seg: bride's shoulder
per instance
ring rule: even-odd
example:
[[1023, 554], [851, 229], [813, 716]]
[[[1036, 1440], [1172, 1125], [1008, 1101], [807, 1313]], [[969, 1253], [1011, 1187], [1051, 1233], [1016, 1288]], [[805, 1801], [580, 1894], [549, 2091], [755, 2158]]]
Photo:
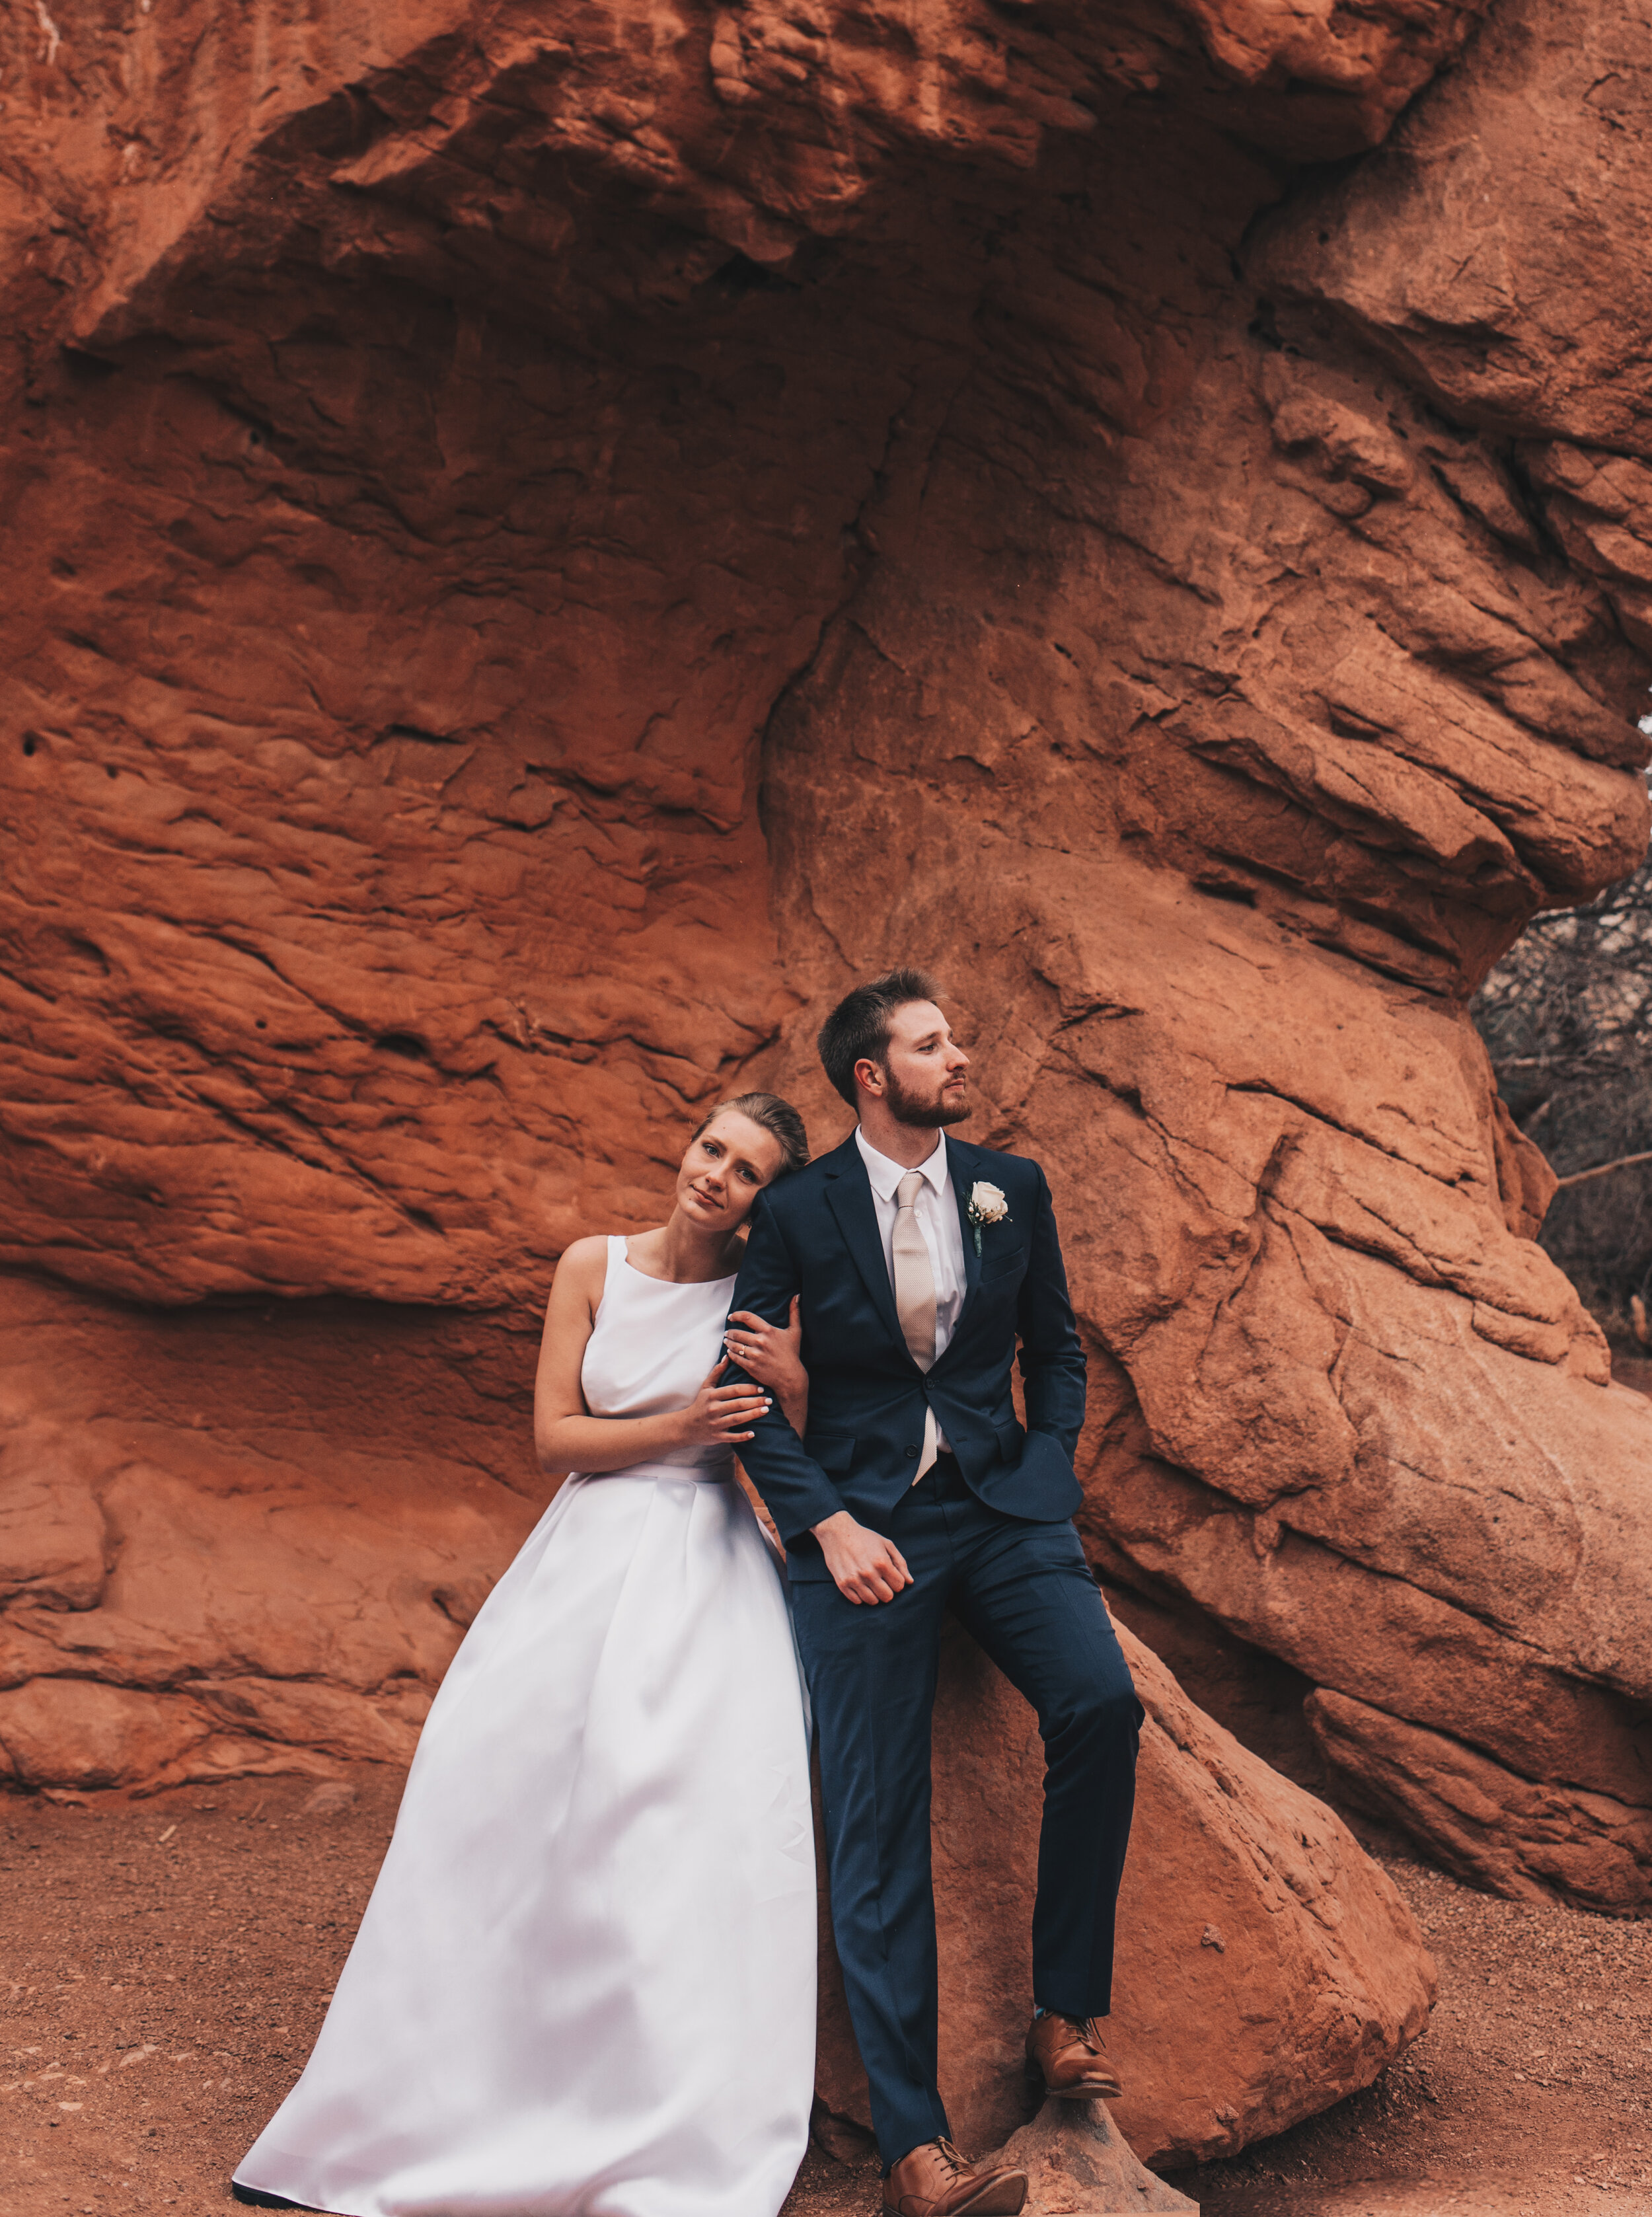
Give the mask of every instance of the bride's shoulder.
[[606, 1260], [609, 1242], [607, 1235], [592, 1234], [580, 1237], [570, 1242], [564, 1251], [559, 1265], [572, 1263], [576, 1268], [586, 1268], [595, 1262]]
[[555, 1269], [554, 1287], [595, 1294], [600, 1299], [607, 1265], [609, 1244], [607, 1235], [587, 1235], [573, 1240], [564, 1251]]

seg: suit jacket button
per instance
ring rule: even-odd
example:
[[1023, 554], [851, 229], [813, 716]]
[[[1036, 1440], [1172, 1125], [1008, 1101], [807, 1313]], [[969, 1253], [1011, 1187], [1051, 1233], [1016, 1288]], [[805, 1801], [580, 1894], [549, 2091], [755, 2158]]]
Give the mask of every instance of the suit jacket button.
[[915, 1445], [909, 1445], [905, 1450], [905, 1454], [908, 1459], [916, 1460], [920, 1452], [919, 1447]]

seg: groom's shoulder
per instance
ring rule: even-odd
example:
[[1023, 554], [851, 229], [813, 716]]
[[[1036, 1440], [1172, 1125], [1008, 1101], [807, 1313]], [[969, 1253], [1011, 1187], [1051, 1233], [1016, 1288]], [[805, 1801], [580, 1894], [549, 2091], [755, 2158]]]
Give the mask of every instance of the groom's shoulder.
[[852, 1140], [815, 1158], [811, 1162], [764, 1189], [763, 1200], [784, 1219], [820, 1202], [830, 1181], [843, 1172], [846, 1147], [852, 1152]]
[[1042, 1165], [1033, 1158], [1015, 1152], [988, 1147], [974, 1142], [959, 1142], [971, 1176], [1017, 1186], [1045, 1182]]

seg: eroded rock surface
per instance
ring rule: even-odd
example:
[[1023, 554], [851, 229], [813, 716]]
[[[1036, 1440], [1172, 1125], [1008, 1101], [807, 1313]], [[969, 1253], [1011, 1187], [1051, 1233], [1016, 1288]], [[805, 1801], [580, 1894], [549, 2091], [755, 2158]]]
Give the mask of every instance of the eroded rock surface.
[[28, 1787], [139, 1787], [265, 1770], [336, 1770], [336, 1757], [406, 1763], [435, 1686], [493, 1580], [539, 1513], [546, 1486], [532, 1467], [520, 1372], [531, 1365], [533, 1343], [428, 1312], [339, 1303], [280, 1308], [142, 1312], [16, 1276], [0, 1282], [0, 1399], [7, 1417], [0, 1534], [0, 1775]]
[[[1026, 324], [1007, 324], [1006, 354], [954, 398], [917, 493], [872, 515], [882, 559], [773, 723], [767, 800], [787, 975], [842, 976], [898, 947], [932, 952], [959, 982], [997, 1137], [1051, 1165], [1094, 1362], [1088, 1529], [1113, 1572], [1192, 1600], [1325, 1689], [1315, 1729], [1351, 1791], [1399, 1818], [1454, 1867], [1514, 1890], [1551, 1888], [1619, 1911], [1649, 1896], [1647, 1410], [1609, 1383], [1604, 1344], [1567, 1283], [1532, 1244], [1549, 1176], [1498, 1108], [1460, 999], [1534, 904], [1572, 900], [1638, 856], [1643, 835], [1632, 454], [1600, 463], [1576, 444], [1587, 382], [1539, 275], [1557, 267], [1554, 216], [1576, 163], [1606, 208], [1624, 109], [1590, 107], [1609, 54], [1642, 97], [1652, 50], [1639, 19], [1602, 8], [1562, 69], [1573, 15], [1533, 5], [1501, 10], [1458, 69], [1407, 116], [1396, 142], [1325, 191], [1301, 188], [1261, 227], [1254, 287], [1224, 294], [1189, 263], [1150, 275], [1131, 256], [1136, 191], [1210, 239], [1240, 194], [1230, 154], [1156, 172], [1133, 142], [1092, 200], [1113, 224], [1052, 214], [1040, 247], [1110, 302], [1158, 298], [1139, 327], [1177, 361], [1174, 386], [1091, 388], [1102, 460], [1065, 473], [1030, 432]], [[1424, 312], [1378, 315], [1446, 255], [1437, 182], [1465, 142], [1465, 105], [1482, 128], [1473, 161], [1520, 170], [1521, 185], [1477, 202], [1476, 250], [1502, 241], [1510, 348], [1550, 349], [1514, 403], [1488, 369], [1476, 310], [1458, 342]], [[1630, 263], [1634, 196], [1587, 235]], [[805, 1083], [803, 1020], [774, 1068]], [[1648, 329], [1630, 272], [1613, 312]], [[1599, 542], [1587, 564], [1565, 553], [1591, 516]], [[1444, 1788], [1482, 1766], [1497, 1792]], [[1531, 145], [1515, 121], [1534, 106], [1547, 119]], [[1631, 350], [1616, 324], [1603, 373]], [[1612, 437], [1604, 397], [1587, 435]], [[1012, 281], [1035, 289], [1025, 248]]]
[[[1599, 1333], [1533, 1243], [1549, 1174], [1499, 1111], [1464, 998], [1537, 907], [1585, 896], [1640, 856], [1650, 578], [1643, 130], [1652, 34], [1625, 0], [1472, 5], [1114, 0], [1101, 7], [464, 4], [10, 12], [6, 17], [0, 288], [8, 534], [0, 624], [0, 992], [7, 1028], [0, 1234], [25, 1376], [5, 1414], [0, 1743], [25, 1782], [127, 1782], [403, 1751], [469, 1610], [535, 1511], [521, 1398], [548, 1269], [573, 1232], [647, 1220], [693, 1115], [753, 1078], [795, 1090], [822, 1146], [842, 1129], [807, 1046], [820, 1002], [897, 954], [946, 973], [977, 1053], [982, 1139], [1038, 1152], [1051, 1171], [1094, 1368], [1086, 1535], [1109, 1574], [1192, 1603], [1304, 1673], [1326, 1757], [1356, 1791], [1482, 1880], [1626, 1910], [1649, 1894], [1648, 1405], [1609, 1386]], [[1230, 2105], [1243, 2133], [1303, 2096], [1294, 2052]]]

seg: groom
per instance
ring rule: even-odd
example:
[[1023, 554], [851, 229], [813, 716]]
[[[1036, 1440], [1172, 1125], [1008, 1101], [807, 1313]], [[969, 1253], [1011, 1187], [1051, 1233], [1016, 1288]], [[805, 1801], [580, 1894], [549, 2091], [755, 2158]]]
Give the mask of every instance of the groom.
[[[944, 1129], [968, 1115], [967, 1065], [922, 972], [898, 968], [854, 989], [832, 1011], [818, 1037], [827, 1075], [860, 1120], [849, 1140], [760, 1195], [732, 1306], [782, 1324], [798, 1295], [810, 1403], [802, 1441], [774, 1405], [741, 1452], [786, 1545], [796, 1629], [817, 1719], [835, 1935], [886, 2171], [883, 2208], [903, 2217], [993, 2217], [1022, 2209], [1025, 2174], [965, 2160], [952, 2146], [937, 2087], [937, 1961], [930, 1862], [930, 1730], [942, 1620], [949, 1609], [1036, 1710], [1047, 1759], [1032, 1940], [1034, 2016], [1027, 2035], [1028, 2066], [1051, 2094], [1077, 2099], [1120, 2091], [1095, 2023], [1109, 2009], [1115, 1902], [1130, 1830], [1139, 1708], [1119, 1646], [1070, 1519], [1082, 1498], [1071, 1461], [1085, 1409], [1085, 1364], [1069, 1303], [1049, 1188], [1036, 1163], [949, 1139]], [[1028, 1429], [1015, 1417], [1010, 1371], [1019, 1338]]]

